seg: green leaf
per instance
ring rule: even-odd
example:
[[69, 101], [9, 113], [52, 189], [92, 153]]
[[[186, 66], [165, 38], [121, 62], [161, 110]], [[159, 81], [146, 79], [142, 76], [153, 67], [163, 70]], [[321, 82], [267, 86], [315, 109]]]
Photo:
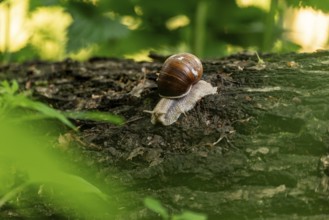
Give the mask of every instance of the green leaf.
[[208, 217], [204, 214], [197, 213], [189, 211], [184, 211], [183, 213], [178, 215], [174, 215], [172, 218], [172, 220], [206, 220], [207, 218]]
[[[11, 82], [11, 84], [7, 81], [5, 80], [0, 83], [0, 106], [4, 108], [0, 110], [6, 111], [4, 106], [9, 107], [11, 107], [7, 109], [17, 108], [18, 107], [34, 110], [40, 113], [48, 118], [53, 118], [57, 119], [63, 123], [64, 124], [73, 129], [76, 129], [76, 127], [60, 112], [50, 107], [43, 103], [29, 99], [25, 94], [21, 93], [15, 94], [18, 92], [19, 86], [17, 82], [15, 80]], [[22, 120], [23, 118], [25, 116], [22, 116]]]
[[165, 207], [163, 207], [161, 203], [157, 200], [150, 197], [146, 197], [144, 200], [144, 204], [146, 207], [154, 212], [158, 213], [164, 220], [169, 219], [169, 215], [168, 212]]
[[31, 100], [24, 96], [21, 96], [15, 100], [15, 105], [21, 107], [27, 108], [38, 111], [49, 118], [53, 118], [57, 119], [62, 122], [62, 123], [75, 130], [76, 130], [76, 127], [60, 112], [50, 107], [43, 103], [36, 101]]
[[87, 112], [63, 112], [63, 114], [70, 118], [75, 119], [89, 120], [96, 121], [109, 122], [115, 124], [121, 124], [125, 121], [124, 120], [122, 117], [114, 115], [109, 113], [103, 112], [93, 112], [89, 111]]
[[13, 95], [18, 91], [19, 87], [17, 81], [13, 80], [11, 84], [6, 80], [0, 83], [0, 95], [2, 94], [6, 94]]
[[89, 182], [80, 176], [68, 174], [58, 170], [52, 170], [52, 172], [48, 174], [47, 173], [43, 173], [37, 172], [40, 170], [31, 170], [30, 175], [30, 181], [33, 182], [38, 183], [36, 182], [43, 183], [54, 184], [61, 188], [62, 188], [62, 190], [76, 191], [80, 193], [92, 193], [96, 195], [100, 198], [106, 201], [107, 197], [107, 195], [94, 185]]

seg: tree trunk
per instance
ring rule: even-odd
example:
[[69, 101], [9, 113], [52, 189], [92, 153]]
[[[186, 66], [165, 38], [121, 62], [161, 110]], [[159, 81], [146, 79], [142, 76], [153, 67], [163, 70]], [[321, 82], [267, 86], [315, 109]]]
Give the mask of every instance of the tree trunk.
[[149, 195], [156, 198], [173, 213], [189, 210], [204, 213], [211, 219], [301, 219], [329, 219], [329, 213], [329, 158], [328, 154], [329, 138], [329, 52], [321, 51], [315, 53], [305, 54], [262, 55], [264, 62], [260, 62], [254, 54], [238, 54], [224, 58], [204, 61], [204, 80], [218, 87], [218, 94], [207, 96], [200, 101], [195, 108], [180, 117], [176, 123], [170, 126], [154, 125], [150, 123], [150, 115], [142, 111], [153, 109], [159, 99], [155, 85], [156, 74], [161, 67], [161, 62], [145, 62], [137, 63], [130, 60], [108, 59], [97, 58], [81, 63], [68, 60], [58, 63], [31, 63], [1, 67], [0, 72], [7, 72], [6, 79], [12, 73], [14, 78], [19, 78], [19, 82], [27, 88], [32, 88], [34, 97], [46, 102], [61, 110], [93, 110], [106, 111], [123, 116], [126, 120], [122, 126], [86, 121], [75, 121], [81, 127], [79, 137], [85, 144], [81, 158], [87, 164], [97, 168], [96, 177], [109, 187], [114, 181], [125, 188], [123, 192], [118, 189], [114, 196], [118, 198], [118, 203], [122, 211], [116, 219], [151, 219], [155, 216], [143, 206], [142, 199]]

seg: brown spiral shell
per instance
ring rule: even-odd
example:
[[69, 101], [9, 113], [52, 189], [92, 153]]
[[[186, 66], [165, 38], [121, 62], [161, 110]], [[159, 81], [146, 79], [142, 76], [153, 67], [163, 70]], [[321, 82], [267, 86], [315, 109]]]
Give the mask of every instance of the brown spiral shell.
[[170, 98], [174, 99], [175, 98], [179, 98], [183, 97], [188, 94], [191, 89], [192, 85], [198, 82], [201, 78], [203, 73], [203, 69], [201, 61], [195, 55], [188, 53], [179, 53], [181, 54], [176, 54], [169, 57], [164, 63], [160, 72], [158, 79], [158, 89], [160, 97]]

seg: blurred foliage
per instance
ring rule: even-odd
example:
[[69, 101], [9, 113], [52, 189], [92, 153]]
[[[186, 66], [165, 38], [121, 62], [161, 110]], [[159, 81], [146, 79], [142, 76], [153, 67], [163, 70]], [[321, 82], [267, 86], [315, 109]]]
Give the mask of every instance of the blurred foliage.
[[80, 112], [75, 111], [73, 112], [63, 112], [63, 114], [67, 117], [72, 119], [83, 120], [88, 120], [102, 122], [108, 123], [112, 123], [117, 125], [121, 125], [124, 123], [124, 119], [122, 117], [105, 112], [93, 111], [84, 111], [86, 112], [78, 111]]
[[66, 118], [68, 117], [73, 119], [86, 120], [98, 121], [116, 124], [122, 124], [124, 120], [122, 117], [118, 116], [105, 112], [61, 112], [46, 105], [46, 104], [30, 99], [28, 92], [19, 92], [19, 88], [18, 83], [14, 81], [10, 83], [7, 81], [2, 81], [0, 84], [0, 119], [4, 119], [10, 113], [17, 112], [15, 117], [15, 121], [19, 122], [24, 121], [38, 120], [47, 118], [50, 119], [57, 119], [65, 125], [75, 130], [78, 129]]
[[167, 219], [176, 220], [206, 220], [207, 218], [208, 217], [204, 214], [197, 213], [190, 211], [184, 211], [180, 214], [176, 214], [170, 215], [169, 214], [168, 210], [157, 200], [151, 197], [146, 197], [144, 200], [144, 204], [147, 208], [156, 213], [164, 220], [169, 220]]
[[[65, 56], [73, 56], [84, 49], [89, 49], [91, 56], [114, 56], [119, 57], [129, 54], [134, 54], [150, 50], [166, 53], [172, 53], [180, 51], [189, 51], [203, 57], [217, 57], [240, 50], [247, 49], [257, 50], [265, 52], [274, 51], [293, 51], [299, 48], [297, 44], [283, 38], [282, 19], [285, 10], [288, 6], [297, 7], [311, 7], [328, 13], [329, 7], [326, 1], [310, 0], [306, 1], [298, 0], [269, 0], [269, 9], [252, 6], [244, 7], [239, 7], [236, 1], [228, 0], [192, 0], [188, 2], [181, 0], [167, 0], [164, 4], [157, 1], [135, 0], [123, 0], [119, 1], [109, 0], [29, 0], [28, 15], [32, 14], [41, 7], [60, 7], [73, 18], [67, 30], [67, 42], [62, 42], [65, 48]], [[10, 55], [12, 60], [23, 60], [35, 58], [40, 59], [44, 58], [29, 42], [24, 49]], [[0, 3], [7, 4], [10, 0]]]
[[[7, 81], [2, 81], [0, 85], [0, 119], [4, 119], [8, 114], [16, 111], [18, 115], [14, 117], [17, 122], [29, 119], [29, 120], [33, 119], [42, 118], [53, 118], [57, 119], [70, 128], [75, 129], [75, 127], [66, 117], [56, 110], [40, 102], [29, 99], [26, 94], [22, 93], [18, 93], [18, 84], [15, 80], [11, 84]], [[34, 114], [28, 111], [23, 110], [33, 110], [41, 114]], [[20, 108], [25, 112], [17, 111], [18, 108]]]
[[[94, 219], [98, 216], [107, 217], [113, 214], [113, 205], [109, 196], [85, 179], [79, 176], [66, 172], [67, 168], [62, 164], [67, 164], [63, 158], [51, 153], [52, 145], [49, 143], [54, 143], [53, 137], [46, 134], [44, 129], [39, 126], [37, 122], [33, 121], [28, 124], [22, 121], [13, 123], [14, 115], [6, 114], [7, 117], [1, 119], [0, 128], [0, 138], [1, 142], [0, 149], [0, 205], [1, 211], [0, 218], [7, 218], [5, 210], [10, 210], [14, 215], [18, 215], [24, 218], [46, 216], [47, 214], [42, 212], [41, 204], [47, 204], [48, 207], [65, 216], [77, 219]], [[38, 208], [32, 205], [39, 202]]]
[[[16, 81], [11, 82], [3, 81], [0, 86], [0, 138], [1, 142], [0, 149], [0, 207], [2, 211], [0, 214], [0, 218], [8, 217], [5, 210], [11, 210], [11, 213], [15, 213], [23, 217], [31, 217], [46, 216], [46, 213], [40, 213], [43, 209], [40, 207], [36, 209], [33, 205], [37, 200], [41, 204], [47, 204], [48, 208], [54, 209], [58, 212], [68, 217], [72, 217], [78, 219], [94, 219], [99, 217], [103, 219], [108, 218], [114, 214], [114, 207], [110, 197], [84, 178], [80, 176], [67, 172], [68, 168], [68, 162], [53, 151], [54, 148], [60, 148], [57, 134], [47, 121], [40, 123], [41, 119], [55, 118], [71, 128], [75, 128], [73, 124], [63, 115], [58, 111], [47, 106], [46, 105], [28, 98], [27, 94], [19, 93], [19, 87]], [[83, 117], [90, 120], [87, 114]], [[98, 119], [93, 113], [92, 117]]]
[[324, 12], [329, 12], [329, 5], [327, 1], [311, 0], [288, 0], [290, 1], [286, 1], [286, 2], [288, 6], [297, 7], [311, 7], [315, 9], [320, 10]]

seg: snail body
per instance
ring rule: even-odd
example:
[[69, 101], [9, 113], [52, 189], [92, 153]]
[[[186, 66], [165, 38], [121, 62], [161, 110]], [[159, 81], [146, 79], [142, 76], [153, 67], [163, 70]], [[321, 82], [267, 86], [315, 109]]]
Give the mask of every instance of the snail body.
[[209, 83], [203, 80], [201, 80], [194, 85], [189, 93], [185, 96], [179, 99], [172, 99], [162, 98], [155, 107], [152, 111], [145, 111], [152, 114], [151, 119], [152, 124], [159, 123], [166, 126], [170, 125], [177, 121], [181, 114], [184, 114], [190, 110], [195, 106], [197, 102], [205, 96], [217, 93], [217, 87], [214, 87]]
[[192, 54], [186, 53], [182, 53], [180, 54], [176, 54], [169, 57], [164, 63], [159, 75], [158, 80], [158, 87], [159, 95], [165, 98], [174, 99], [181, 98], [187, 95], [190, 91], [193, 85], [197, 83], [201, 78], [203, 73], [203, 69], [201, 61], [197, 57]]

